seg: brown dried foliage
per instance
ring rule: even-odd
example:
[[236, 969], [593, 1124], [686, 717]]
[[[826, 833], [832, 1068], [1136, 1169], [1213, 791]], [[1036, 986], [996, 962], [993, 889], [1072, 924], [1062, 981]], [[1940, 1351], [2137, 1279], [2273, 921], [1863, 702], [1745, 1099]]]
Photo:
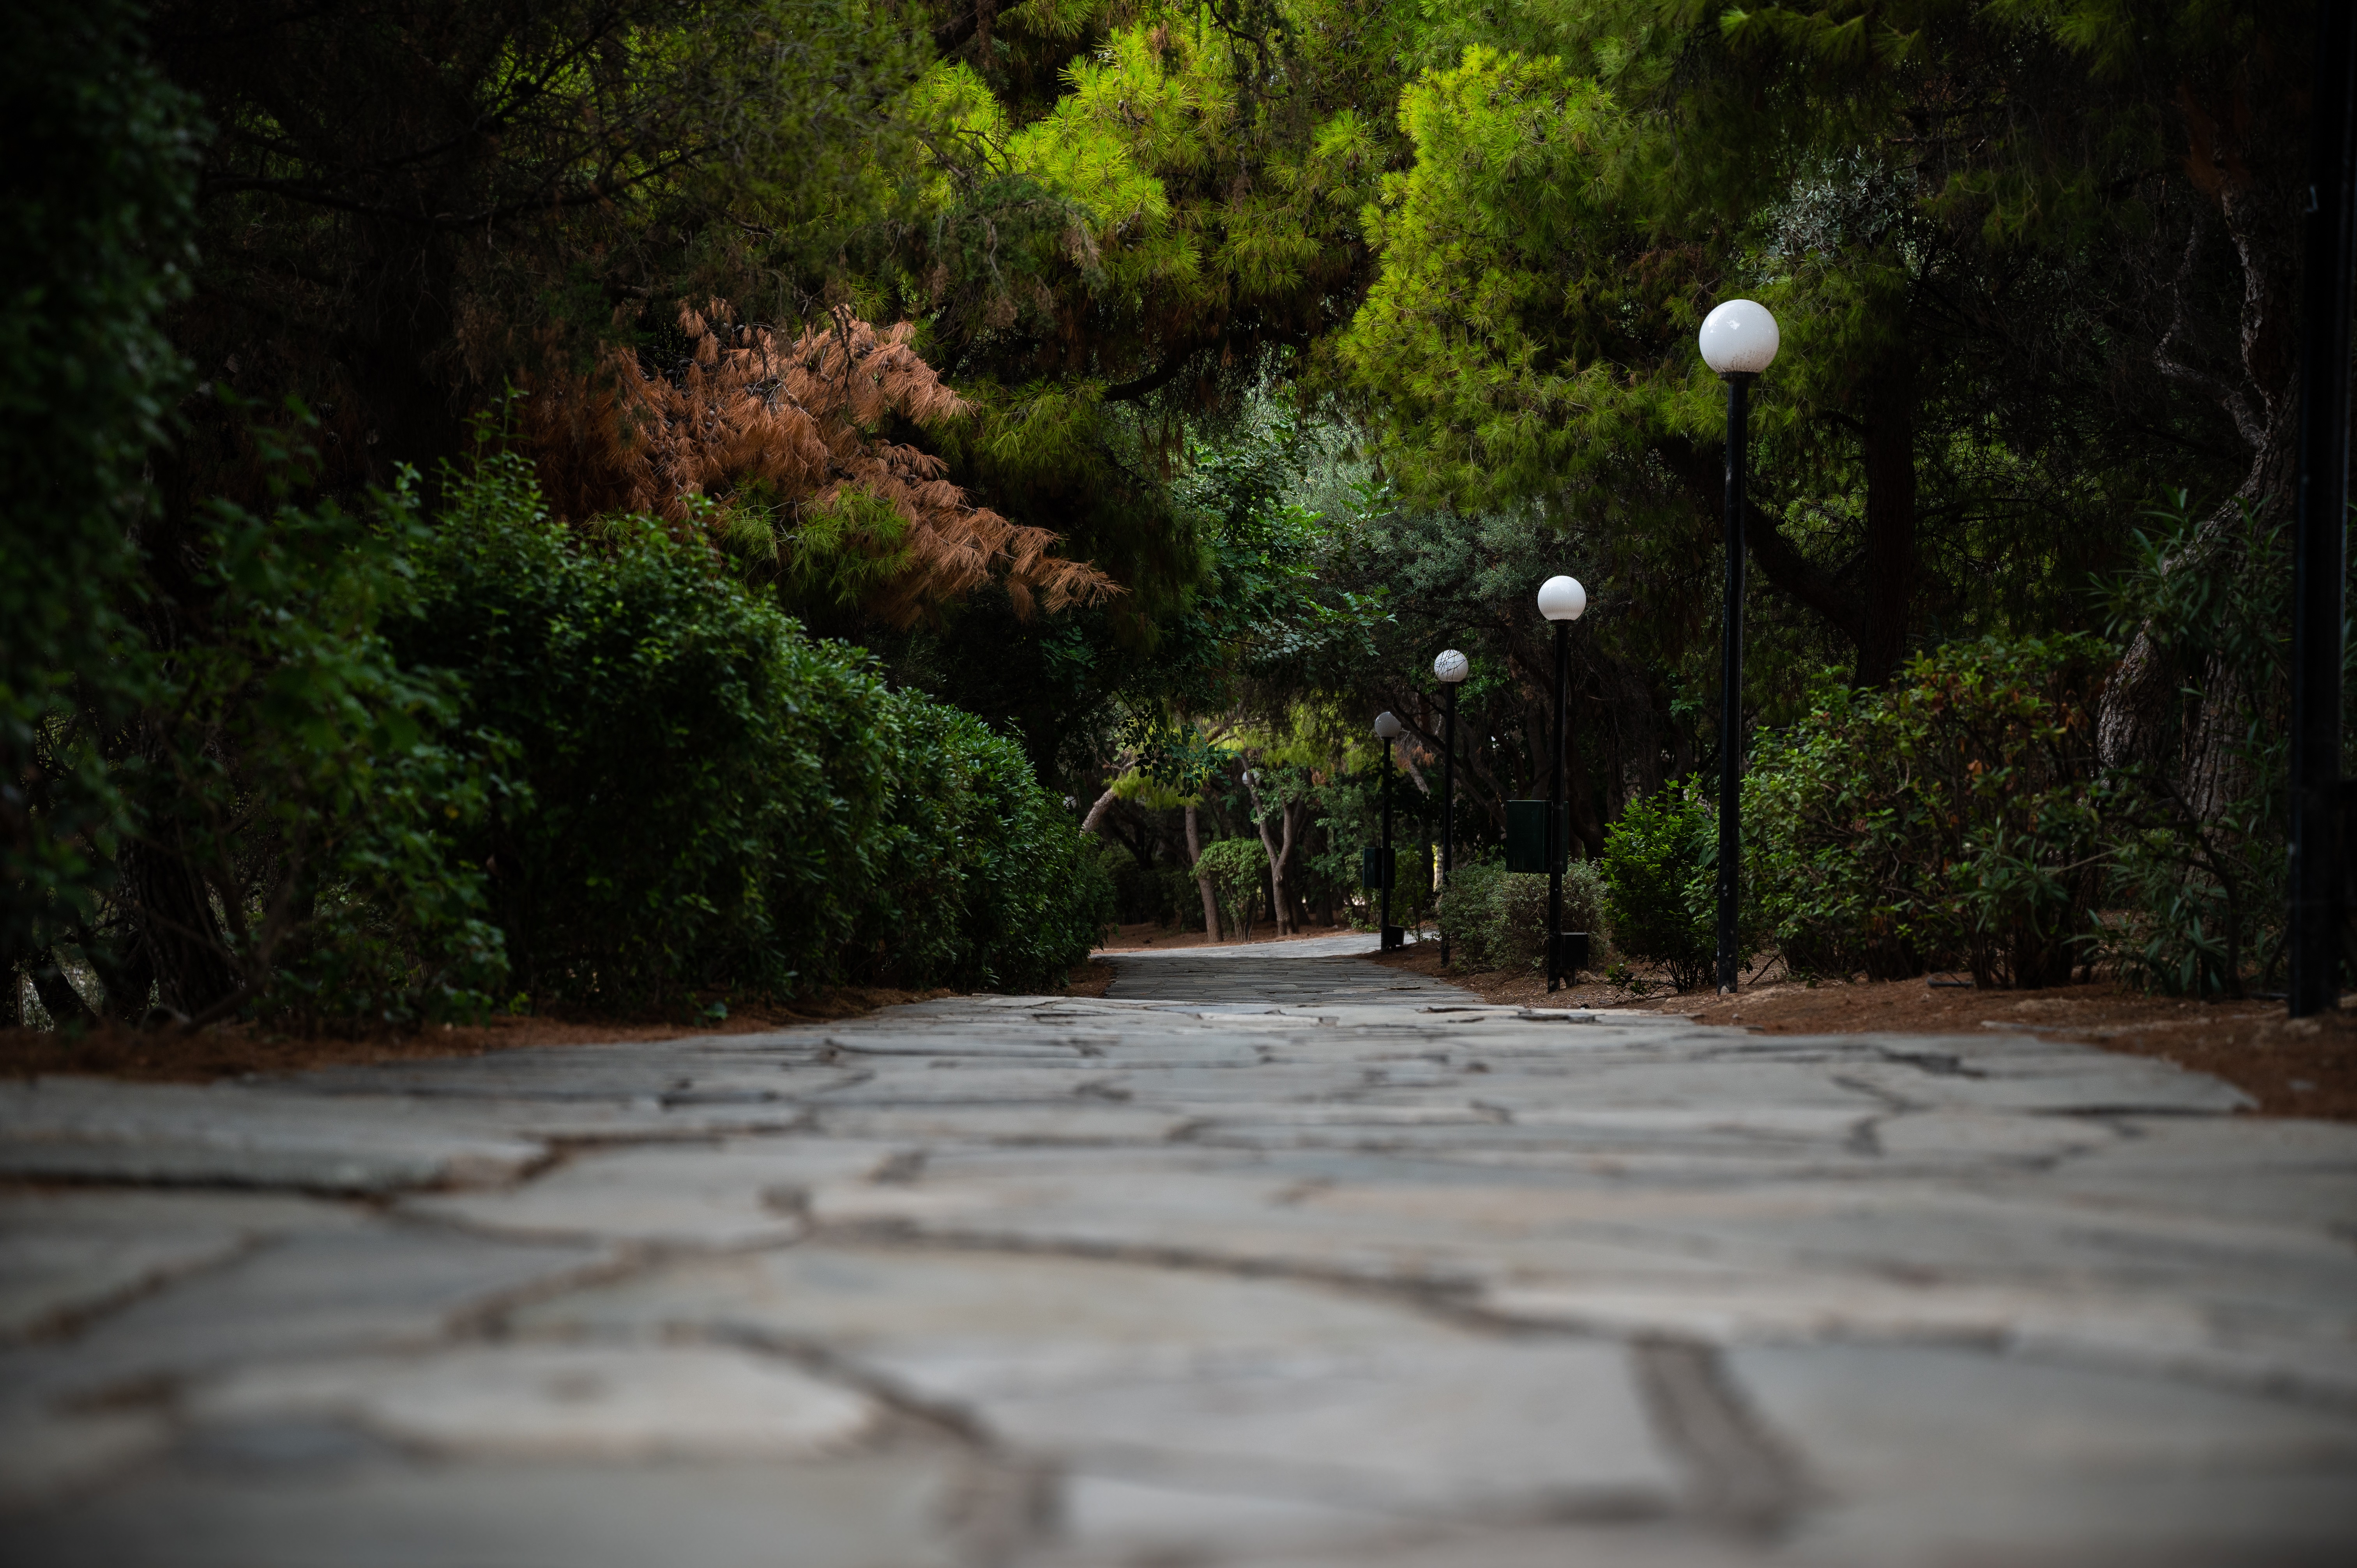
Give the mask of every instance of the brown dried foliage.
[[552, 375], [524, 403], [519, 433], [533, 451], [550, 503], [568, 519], [635, 511], [725, 532], [740, 505], [770, 508], [786, 523], [782, 547], [791, 551], [795, 521], [864, 495], [888, 503], [906, 526], [905, 536], [885, 547], [903, 561], [864, 607], [898, 625], [1001, 575], [1018, 614], [1103, 601], [1121, 589], [1093, 565], [1049, 553], [1059, 536], [972, 504], [938, 456], [877, 435], [895, 416], [924, 428], [963, 414], [969, 407], [909, 345], [913, 329], [907, 322], [881, 330], [843, 310], [788, 342], [768, 328], [732, 324], [727, 305], [714, 299], [702, 314], [683, 303], [678, 319], [694, 354], [675, 377], [649, 373], [630, 347], [614, 348], [588, 375]]

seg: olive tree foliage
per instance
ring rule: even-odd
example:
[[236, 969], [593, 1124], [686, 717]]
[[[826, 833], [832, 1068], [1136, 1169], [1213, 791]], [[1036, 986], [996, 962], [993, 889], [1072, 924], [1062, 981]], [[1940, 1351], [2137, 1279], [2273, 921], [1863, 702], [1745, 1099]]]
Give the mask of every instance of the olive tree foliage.
[[0, 972], [13, 1015], [18, 964], [28, 961], [44, 997], [71, 996], [43, 950], [57, 923], [89, 913], [105, 878], [117, 801], [100, 746], [100, 729], [136, 706], [146, 690], [135, 609], [144, 458], [168, 429], [183, 369], [164, 331], [163, 315], [186, 290], [200, 126], [193, 101], [168, 86], [142, 58], [138, 7], [123, 0], [27, 0], [0, 62], [0, 78], [14, 130], [10, 156], [0, 162]]

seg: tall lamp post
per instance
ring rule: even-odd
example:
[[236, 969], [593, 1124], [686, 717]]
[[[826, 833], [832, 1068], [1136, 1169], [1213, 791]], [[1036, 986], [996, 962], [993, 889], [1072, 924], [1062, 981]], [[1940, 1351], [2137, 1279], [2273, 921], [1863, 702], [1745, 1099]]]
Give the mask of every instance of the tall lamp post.
[[1566, 720], [1567, 644], [1570, 623], [1582, 616], [1587, 601], [1583, 585], [1568, 575], [1556, 575], [1543, 584], [1536, 597], [1539, 610], [1554, 628], [1551, 768], [1544, 842], [1546, 865], [1550, 880], [1546, 949], [1547, 991], [1555, 992], [1561, 980], [1561, 922], [1562, 878], [1567, 850], [1565, 830], [1564, 756], [1566, 743]]
[[1738, 950], [1741, 744], [1742, 622], [1745, 550], [1744, 529], [1749, 387], [1773, 361], [1781, 341], [1774, 317], [1761, 306], [1745, 299], [1722, 301], [1706, 318], [1697, 336], [1706, 363], [1726, 381], [1727, 398], [1725, 494], [1726, 583], [1723, 620], [1721, 757], [1717, 886], [1717, 963], [1719, 992], [1731, 994], [1737, 987], [1740, 960]]
[[[1455, 751], [1455, 733], [1458, 686], [1469, 674], [1469, 660], [1460, 650], [1448, 650], [1437, 656], [1432, 670], [1445, 688], [1445, 702], [1442, 809], [1440, 848], [1440, 883], [1446, 890], [1453, 869], [1453, 765]], [[1445, 968], [1449, 957], [1448, 928], [1445, 923], [1440, 926], [1439, 959]]]
[[1378, 714], [1373, 725], [1374, 732], [1383, 744], [1381, 787], [1382, 822], [1381, 908], [1379, 946], [1386, 951], [1402, 945], [1391, 914], [1392, 888], [1396, 875], [1393, 845], [1392, 777], [1392, 746], [1404, 727], [1394, 714], [1387, 710]]

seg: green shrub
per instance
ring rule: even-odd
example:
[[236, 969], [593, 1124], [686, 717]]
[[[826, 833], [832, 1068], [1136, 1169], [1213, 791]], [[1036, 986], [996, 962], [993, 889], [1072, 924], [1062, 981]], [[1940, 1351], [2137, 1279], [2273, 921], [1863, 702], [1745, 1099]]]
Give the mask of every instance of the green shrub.
[[2119, 800], [2097, 768], [2088, 695], [2113, 654], [2100, 639], [2079, 637], [1950, 644], [1917, 657], [1894, 693], [1823, 692], [1806, 721], [1758, 741], [1745, 790], [1749, 895], [1790, 961], [1798, 971], [1896, 978], [1935, 967], [1968, 967], [1980, 985], [2040, 986], [2064, 981], [2092, 935], [2092, 907], [2102, 886], [2105, 811]]
[[[1531, 969], [1544, 967], [1549, 880], [1544, 875], [1508, 873], [1496, 856], [1483, 856], [1455, 867], [1437, 903], [1439, 927], [1451, 944], [1453, 961], [1473, 970]], [[1584, 859], [1568, 864], [1563, 881], [1562, 929], [1590, 932], [1592, 963], [1602, 957], [1606, 887], [1599, 866]]]
[[1109, 886], [1059, 802], [1041, 789], [1018, 747], [970, 715], [887, 687], [863, 653], [811, 640], [792, 620], [728, 576], [707, 547], [643, 519], [617, 521], [594, 538], [549, 521], [523, 461], [492, 456], [449, 479], [450, 506], [420, 567], [420, 594], [401, 641], [414, 664], [451, 670], [465, 682], [465, 727], [511, 743], [518, 758], [467, 844], [473, 863], [490, 869], [491, 904], [520, 981], [537, 998], [638, 1003], [709, 989], [788, 993], [839, 980], [1013, 987], [1054, 985], [1095, 944], [1109, 909]]
[[1234, 837], [1204, 845], [1198, 862], [1198, 870], [1210, 878], [1215, 897], [1232, 930], [1242, 935], [1249, 935], [1249, 922], [1263, 902], [1269, 865], [1266, 852], [1257, 838]]
[[[1668, 968], [1674, 986], [1683, 991], [1711, 983], [1715, 978], [1717, 944], [1717, 828], [1714, 804], [1691, 783], [1671, 785], [1649, 797], [1631, 801], [1608, 832], [1601, 873], [1606, 911], [1615, 947], [1623, 954]], [[1747, 961], [1759, 943], [1748, 921], [1739, 932], [1741, 956]]]

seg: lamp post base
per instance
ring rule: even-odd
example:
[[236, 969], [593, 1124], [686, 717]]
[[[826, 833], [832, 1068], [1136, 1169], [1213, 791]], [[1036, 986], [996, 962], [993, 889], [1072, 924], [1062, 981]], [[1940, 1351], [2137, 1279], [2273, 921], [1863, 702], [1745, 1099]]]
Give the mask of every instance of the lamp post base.
[[1394, 925], [1385, 925], [1381, 928], [1381, 951], [1402, 950], [1405, 944], [1405, 930], [1404, 927]]

